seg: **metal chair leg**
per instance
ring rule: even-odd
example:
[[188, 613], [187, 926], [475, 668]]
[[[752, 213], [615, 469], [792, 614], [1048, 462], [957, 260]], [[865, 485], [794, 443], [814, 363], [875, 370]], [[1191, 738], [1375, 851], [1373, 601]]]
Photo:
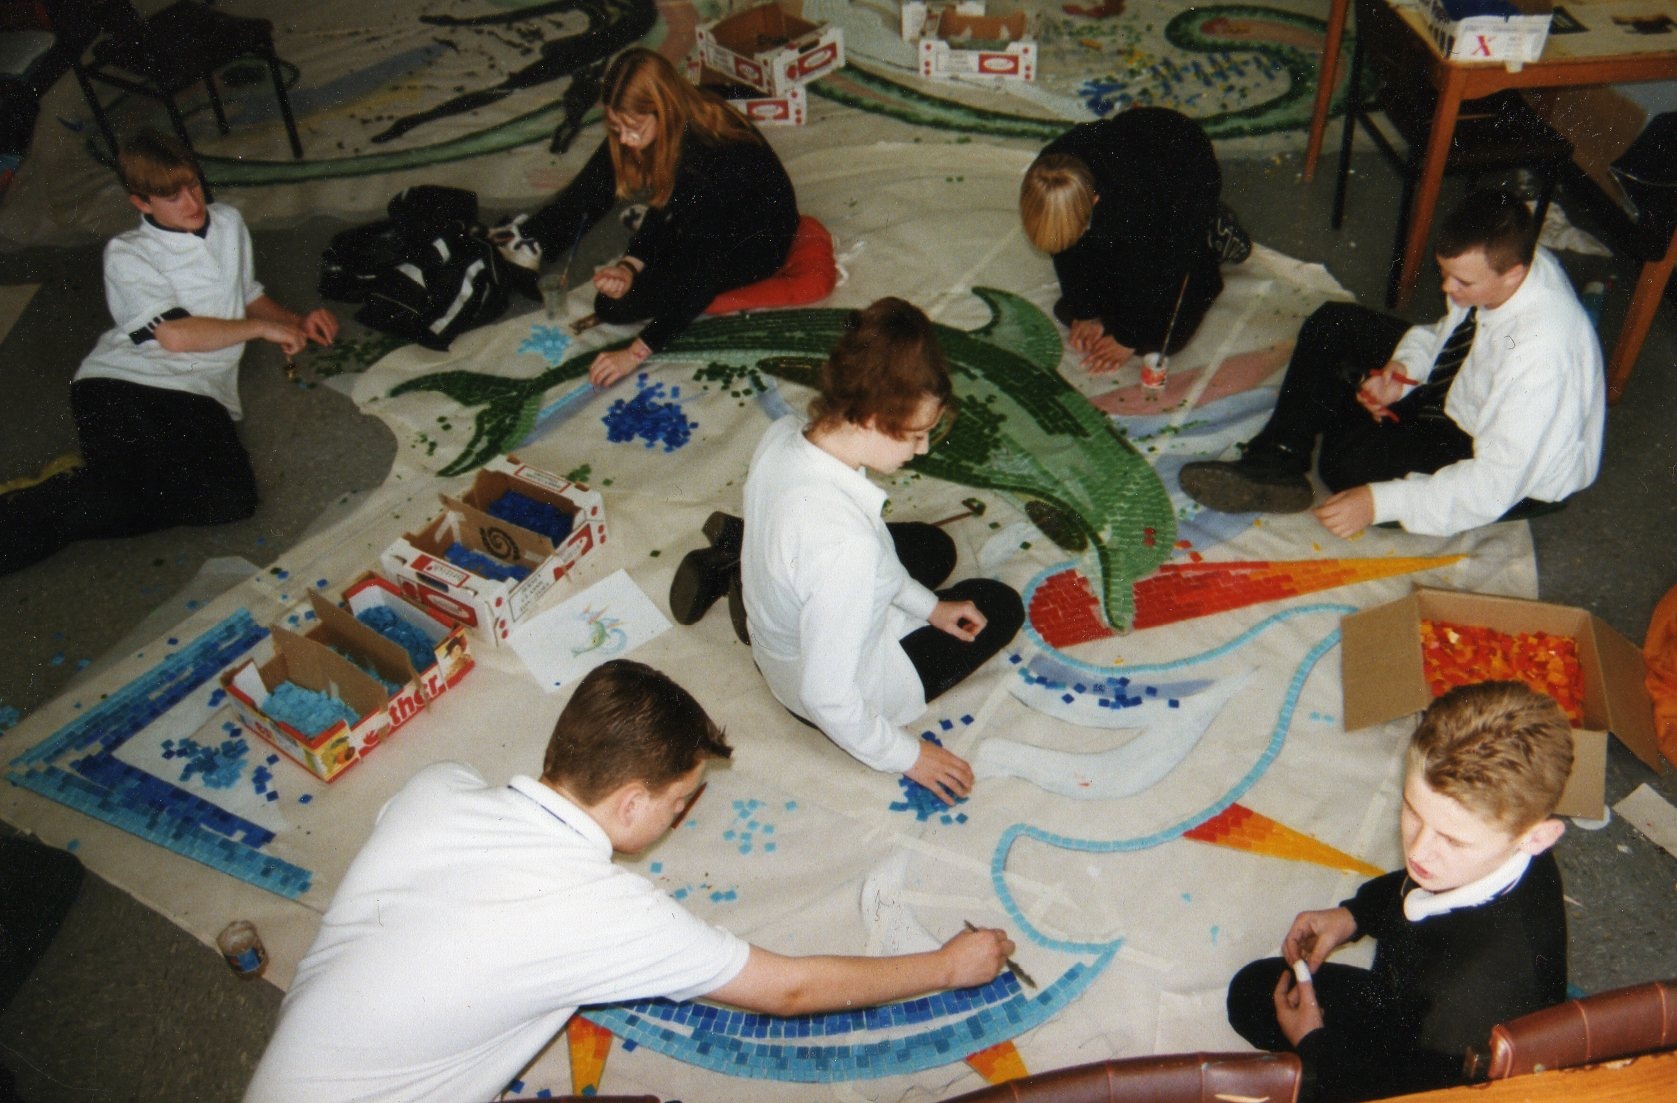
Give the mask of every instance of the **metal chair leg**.
[[1360, 27], [1353, 51], [1345, 104], [1341, 150], [1330, 224], [1337, 231], [1343, 224], [1355, 131], [1363, 108], [1361, 102], [1361, 83], [1363, 60], [1363, 42]]
[[303, 159], [303, 149], [279, 64], [277, 56], [270, 46], [265, 57], [272, 80], [294, 159]]

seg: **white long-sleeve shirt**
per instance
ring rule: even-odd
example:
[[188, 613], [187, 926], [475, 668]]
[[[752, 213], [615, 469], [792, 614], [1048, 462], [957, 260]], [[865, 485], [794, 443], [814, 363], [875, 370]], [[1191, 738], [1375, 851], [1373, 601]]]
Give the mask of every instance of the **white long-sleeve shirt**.
[[[1447, 395], [1444, 412], [1473, 440], [1473, 455], [1430, 474], [1413, 473], [1401, 479], [1372, 484], [1376, 522], [1397, 521], [1409, 532], [1445, 536], [1494, 521], [1524, 497], [1556, 502], [1591, 484], [1598, 473], [1605, 415], [1603, 360], [1596, 332], [1558, 261], [1540, 247], [1521, 286], [1500, 307], [1478, 309], [1476, 338]], [[1410, 328], [1392, 356], [1410, 377], [1424, 382], [1443, 343], [1467, 311], [1454, 305], [1437, 324]]]
[[746, 484], [742, 583], [753, 655], [775, 697], [791, 711], [809, 720], [853, 756], [876, 770], [904, 773], [918, 760], [920, 741], [901, 728], [927, 709], [923, 685], [899, 640], [927, 623], [938, 597], [910, 577], [898, 559], [881, 513], [887, 495], [864, 475], [805, 439], [802, 419], [787, 416], [770, 425], [757, 448]]

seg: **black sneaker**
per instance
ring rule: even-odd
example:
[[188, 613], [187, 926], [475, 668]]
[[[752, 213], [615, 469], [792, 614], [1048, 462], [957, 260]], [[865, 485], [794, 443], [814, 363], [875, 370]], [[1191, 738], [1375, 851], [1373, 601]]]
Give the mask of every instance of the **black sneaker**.
[[1234, 211], [1221, 201], [1208, 233], [1208, 246], [1223, 264], [1241, 264], [1250, 256], [1252, 249], [1251, 238], [1241, 225]]
[[672, 617], [680, 625], [696, 624], [716, 600], [728, 591], [730, 577], [738, 573], [738, 553], [730, 555], [715, 547], [704, 547], [689, 552], [679, 564], [672, 581], [669, 599]]
[[1268, 456], [1249, 453], [1237, 461], [1202, 461], [1185, 465], [1180, 472], [1181, 488], [1196, 502], [1220, 513], [1294, 513], [1306, 511], [1313, 505], [1314, 492], [1307, 475], [1294, 464]]

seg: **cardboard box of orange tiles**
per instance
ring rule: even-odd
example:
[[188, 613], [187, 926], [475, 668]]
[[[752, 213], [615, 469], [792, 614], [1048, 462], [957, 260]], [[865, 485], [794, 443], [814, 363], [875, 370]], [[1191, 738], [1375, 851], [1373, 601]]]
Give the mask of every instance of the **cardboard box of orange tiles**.
[[1605, 816], [1605, 775], [1607, 740], [1609, 732], [1653, 770], [1661, 769], [1651, 701], [1645, 686], [1645, 667], [1640, 649], [1593, 614], [1579, 608], [1500, 596], [1419, 588], [1405, 598], [1347, 616], [1341, 622], [1344, 724], [1347, 732], [1421, 712], [1433, 699], [1424, 670], [1421, 621], [1482, 627], [1508, 634], [1540, 632], [1574, 639], [1583, 676], [1583, 725], [1573, 727], [1574, 765], [1557, 813], [1597, 820]]
[[961, 80], [997, 84], [1035, 81], [1038, 48], [1027, 12], [1016, 11], [1004, 16], [987, 16], [982, 2], [932, 6], [919, 0], [907, 0], [901, 9], [901, 31], [903, 39], [916, 44], [920, 75], [928, 79], [942, 81]]
[[[376, 574], [369, 572], [356, 579], [343, 593], [344, 602], [357, 625], [375, 635], [380, 635], [358, 618], [374, 608], [384, 608], [398, 620], [410, 625], [430, 642], [434, 659], [432, 663], [414, 673], [426, 705], [453, 687], [475, 666], [467, 635], [461, 625], [407, 599], [396, 586]], [[397, 648], [407, 669], [414, 670], [412, 659], [399, 644], [386, 640]]]
[[835, 72], [845, 64], [843, 29], [826, 23], [812, 23], [773, 3], [754, 7], [723, 19], [703, 24], [698, 29], [699, 54], [704, 64], [731, 81], [736, 81], [773, 96], [782, 96], [790, 89]]
[[[330, 647], [275, 625], [272, 629], [273, 656], [265, 661], [249, 660], [223, 673], [221, 679], [240, 724], [322, 779], [331, 782], [383, 740], [390, 730], [389, 699], [384, 687]], [[286, 681], [305, 689], [327, 693], [339, 699], [361, 718], [353, 724], [340, 720], [313, 737], [282, 721], [270, 717], [265, 710], [271, 693]]]
[[1453, 61], [1494, 61], [1517, 62], [1536, 61], [1540, 58], [1549, 33], [1553, 14], [1553, 0], [1508, 0], [1507, 5], [1513, 12], [1501, 15], [1469, 14], [1458, 17], [1456, 12], [1468, 12], [1485, 5], [1464, 3], [1460, 0], [1423, 0], [1420, 9], [1428, 31], [1443, 56]]
[[719, 95], [758, 126], [773, 125], [804, 126], [807, 120], [807, 93], [802, 85], [792, 85], [780, 94], [770, 94], [730, 79], [723, 73], [702, 65], [694, 58], [690, 67], [689, 77], [692, 82]]
[[[425, 527], [398, 539], [380, 557], [385, 572], [411, 600], [475, 631], [494, 646], [505, 645], [514, 626], [529, 617], [544, 594], [607, 538], [603, 501], [596, 491], [508, 456], [495, 459], [478, 471], [471, 487], [458, 498], [440, 496], [445, 510]], [[543, 535], [491, 515], [485, 509], [509, 490], [550, 505], [571, 516], [572, 531], [556, 545]], [[522, 579], [488, 577], [448, 561], [447, 550], [456, 542], [503, 565], [529, 569]]]

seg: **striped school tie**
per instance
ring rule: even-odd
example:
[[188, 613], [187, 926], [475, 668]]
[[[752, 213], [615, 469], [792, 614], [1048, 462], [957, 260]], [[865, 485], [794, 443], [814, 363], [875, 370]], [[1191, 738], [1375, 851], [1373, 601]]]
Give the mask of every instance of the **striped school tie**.
[[1448, 391], [1470, 350], [1477, 330], [1476, 311], [1475, 307], [1470, 309], [1449, 335], [1437, 355], [1431, 372], [1420, 388], [1422, 413], [1442, 413]]

